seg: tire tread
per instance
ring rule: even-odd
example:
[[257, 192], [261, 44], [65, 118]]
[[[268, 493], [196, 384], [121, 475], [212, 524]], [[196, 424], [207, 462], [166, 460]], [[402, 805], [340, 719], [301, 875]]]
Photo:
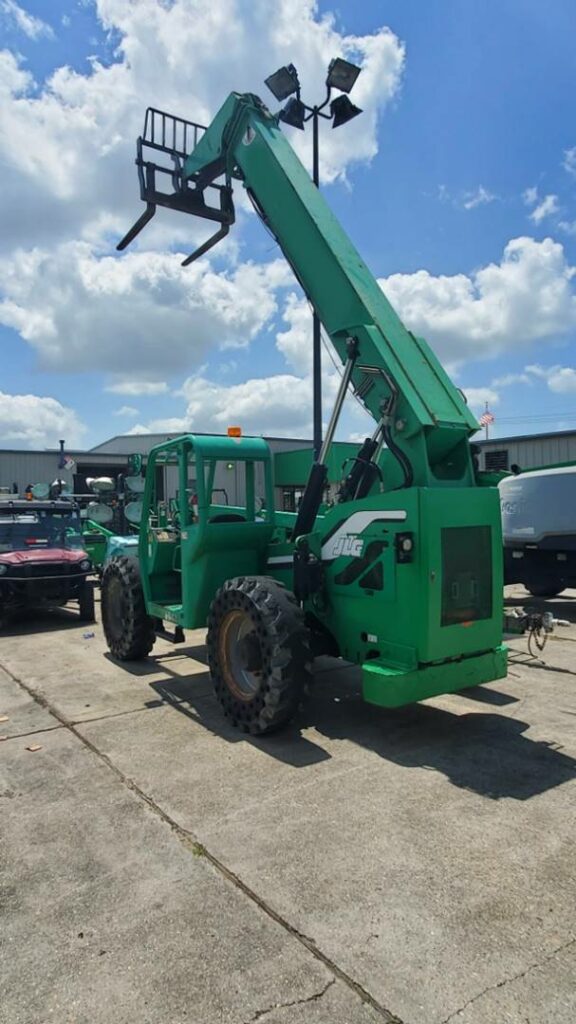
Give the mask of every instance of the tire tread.
[[[121, 661], [141, 660], [149, 654], [155, 642], [154, 619], [147, 614], [138, 565], [131, 559], [121, 556], [112, 559], [105, 568], [103, 575], [101, 593], [103, 628], [109, 648], [114, 657]], [[119, 579], [124, 590], [128, 613], [123, 624], [124, 628], [120, 637], [114, 636], [109, 629], [109, 619], [113, 611], [109, 605], [109, 587], [112, 579]]]
[[[226, 581], [216, 594], [209, 609], [207, 644], [209, 666], [216, 695], [226, 715], [234, 725], [254, 735], [273, 732], [285, 726], [294, 716], [309, 691], [311, 680], [311, 657], [309, 636], [302, 611], [293, 594], [272, 577], [239, 577]], [[266, 662], [264, 683], [252, 701], [244, 702], [235, 697], [228, 687], [220, 667], [218, 655], [218, 637], [220, 625], [228, 611], [239, 605], [255, 615], [259, 621], [257, 629], [262, 638]]]

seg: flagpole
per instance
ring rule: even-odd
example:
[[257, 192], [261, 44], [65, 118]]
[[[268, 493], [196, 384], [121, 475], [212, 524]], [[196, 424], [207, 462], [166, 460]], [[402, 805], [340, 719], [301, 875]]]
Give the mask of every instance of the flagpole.
[[[489, 423], [488, 418], [486, 418], [485, 425], [485, 438], [487, 442], [489, 439]], [[485, 411], [487, 414], [488, 410], [488, 402], [486, 402], [485, 405]]]

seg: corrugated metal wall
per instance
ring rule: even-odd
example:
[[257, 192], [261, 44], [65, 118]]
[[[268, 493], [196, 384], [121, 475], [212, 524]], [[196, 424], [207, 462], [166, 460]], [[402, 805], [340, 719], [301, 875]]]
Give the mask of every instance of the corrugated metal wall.
[[[111, 439], [100, 446], [87, 452], [68, 452], [76, 462], [76, 471], [58, 471], [58, 451], [0, 450], [0, 486], [11, 488], [15, 482], [22, 493], [29, 483], [50, 482], [59, 476], [72, 484], [74, 472], [94, 466], [110, 468], [110, 472], [125, 470], [126, 456], [136, 451], [146, 455], [152, 445], [163, 442], [169, 435], [127, 435]], [[516, 462], [522, 469], [576, 460], [576, 431], [520, 437], [499, 438], [477, 442], [481, 448], [480, 465], [486, 469], [486, 453], [505, 452], [508, 468]], [[215, 486], [227, 489], [229, 504], [241, 504], [244, 499], [243, 490], [236, 481], [237, 471], [219, 467]], [[310, 442], [302, 439], [267, 438], [273, 453], [310, 449]], [[260, 488], [261, 482], [257, 480], [257, 494]]]
[[505, 438], [479, 442], [482, 448], [481, 463], [481, 468], [486, 468], [486, 453], [501, 452], [507, 452], [508, 462], [507, 469], [513, 464], [517, 464], [523, 469], [570, 461], [576, 461], [576, 432], [568, 432], [546, 435], [530, 435], [525, 437]]
[[58, 469], [59, 453], [53, 451], [43, 452], [19, 450], [0, 450], [0, 486], [11, 488], [14, 482], [18, 485], [18, 489], [22, 494], [27, 485], [41, 482], [50, 483], [57, 478], [65, 480], [72, 486], [75, 472], [82, 467], [89, 468], [92, 464], [100, 467], [109, 466], [111, 471], [117, 468], [122, 469], [125, 464], [125, 457], [77, 452], [69, 453], [76, 463], [76, 467], [72, 470]]
[[[23, 492], [27, 485], [39, 482], [50, 482], [56, 477], [58, 464], [58, 453], [51, 453], [16, 451], [1, 451], [0, 456], [0, 485], [4, 487], [12, 487], [13, 482], [17, 484], [19, 491]], [[62, 478], [71, 481], [73, 474], [62, 472]]]

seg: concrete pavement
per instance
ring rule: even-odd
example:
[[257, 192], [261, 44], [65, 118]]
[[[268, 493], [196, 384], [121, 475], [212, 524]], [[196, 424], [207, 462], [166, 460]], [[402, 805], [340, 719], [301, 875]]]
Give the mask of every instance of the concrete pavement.
[[[405, 1024], [498, 1024], [573, 1023], [576, 1016], [575, 858], [574, 853], [576, 625], [558, 631], [540, 661], [528, 657], [524, 638], [513, 641], [509, 679], [390, 713], [361, 703], [357, 671], [325, 658], [317, 664], [315, 692], [297, 726], [271, 739], [249, 739], [226, 725], [214, 700], [204, 662], [203, 634], [190, 634], [183, 648], [158, 642], [151, 659], [128, 670], [107, 659], [101, 629], [79, 626], [72, 613], [63, 611], [34, 625], [22, 623], [0, 638], [0, 713], [9, 715], [0, 733], [12, 737], [0, 743], [0, 825], [3, 841], [2, 991], [9, 994], [0, 1011], [7, 1024], [149, 1021], [154, 1024], [328, 1021], [338, 1024], [397, 1020]], [[576, 591], [547, 605], [576, 621]]]

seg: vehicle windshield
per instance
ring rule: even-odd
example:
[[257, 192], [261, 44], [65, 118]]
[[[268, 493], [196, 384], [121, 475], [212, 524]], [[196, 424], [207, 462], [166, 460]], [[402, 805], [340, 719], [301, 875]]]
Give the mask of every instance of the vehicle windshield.
[[32, 509], [0, 514], [0, 554], [13, 551], [56, 548], [73, 549], [82, 549], [83, 545], [80, 517], [78, 511], [72, 510], [60, 511]]

